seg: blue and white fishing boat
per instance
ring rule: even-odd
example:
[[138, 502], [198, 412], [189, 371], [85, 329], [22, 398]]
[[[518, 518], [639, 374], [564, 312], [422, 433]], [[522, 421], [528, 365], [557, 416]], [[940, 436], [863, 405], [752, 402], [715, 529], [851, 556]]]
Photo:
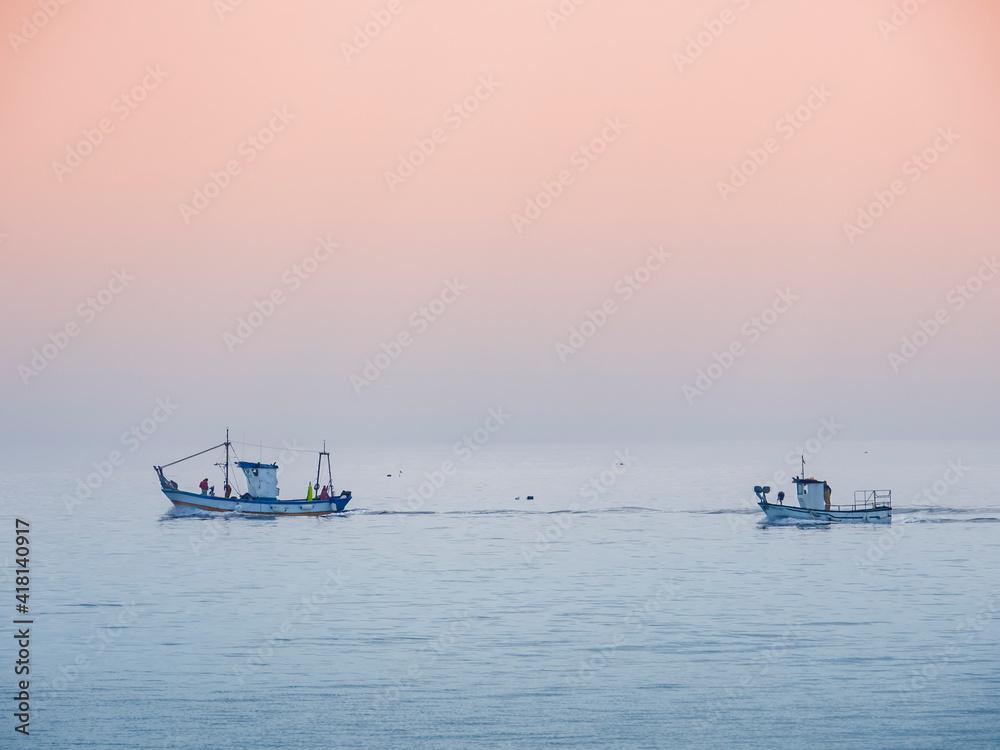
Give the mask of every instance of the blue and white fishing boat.
[[[324, 449], [318, 452], [319, 457], [315, 485], [310, 485], [305, 499], [280, 500], [277, 482], [278, 464], [236, 460], [234, 466], [242, 471], [246, 481], [247, 491], [241, 494], [237, 493], [230, 482], [231, 444], [227, 430], [225, 442], [168, 464], [153, 467], [159, 479], [163, 493], [176, 506], [219, 512], [230, 512], [257, 515], [317, 516], [343, 511], [353, 496], [348, 489], [334, 495], [329, 452]], [[209, 486], [207, 479], [202, 481], [199, 493], [180, 490], [176, 481], [168, 479], [162, 471], [166, 468], [223, 447], [225, 448], [225, 461], [215, 464], [224, 471], [223, 495], [216, 496], [214, 486]], [[320, 493], [320, 477], [324, 457], [328, 468], [328, 483]]]
[[855, 490], [853, 505], [833, 505], [831, 501], [832, 491], [827, 482], [813, 478], [806, 478], [802, 459], [802, 476], [794, 477], [798, 506], [784, 504], [785, 492], [778, 492], [777, 503], [768, 502], [767, 495], [772, 489], [767, 486], [755, 486], [754, 491], [759, 500], [758, 504], [769, 520], [792, 519], [811, 521], [836, 522], [891, 523], [891, 490]]

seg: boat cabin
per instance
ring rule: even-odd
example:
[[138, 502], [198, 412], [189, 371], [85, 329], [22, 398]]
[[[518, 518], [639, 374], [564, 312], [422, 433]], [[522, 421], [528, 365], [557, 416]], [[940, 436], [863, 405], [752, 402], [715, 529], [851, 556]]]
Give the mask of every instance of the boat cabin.
[[235, 464], [244, 472], [247, 481], [248, 493], [252, 498], [277, 498], [279, 491], [276, 474], [278, 468], [278, 464], [267, 464], [256, 462], [239, 461]]
[[798, 502], [801, 508], [812, 510], [829, 510], [831, 506], [831, 488], [825, 481], [809, 478], [795, 477], [794, 481], [796, 485]]

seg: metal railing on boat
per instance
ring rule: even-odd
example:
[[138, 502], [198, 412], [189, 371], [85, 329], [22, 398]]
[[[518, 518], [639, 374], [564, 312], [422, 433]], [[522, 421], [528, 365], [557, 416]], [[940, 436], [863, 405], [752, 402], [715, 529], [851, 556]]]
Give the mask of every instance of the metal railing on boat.
[[854, 503], [852, 506], [840, 505], [831, 505], [829, 510], [848, 511], [846, 510], [858, 511], [887, 509], [891, 509], [891, 490], [857, 490], [854, 494]]

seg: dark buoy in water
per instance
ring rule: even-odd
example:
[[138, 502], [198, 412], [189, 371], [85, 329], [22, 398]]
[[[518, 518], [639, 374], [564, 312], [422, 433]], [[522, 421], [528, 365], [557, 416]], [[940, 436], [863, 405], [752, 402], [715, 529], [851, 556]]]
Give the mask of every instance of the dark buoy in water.
[[532, 495], [528, 495], [526, 498], [526, 500], [533, 500], [534, 498], [534, 496]]

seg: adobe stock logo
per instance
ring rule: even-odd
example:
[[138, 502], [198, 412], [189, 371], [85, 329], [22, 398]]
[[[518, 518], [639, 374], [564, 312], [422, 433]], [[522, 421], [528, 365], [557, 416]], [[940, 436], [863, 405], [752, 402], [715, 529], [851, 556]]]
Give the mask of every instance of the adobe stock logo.
[[214, 0], [213, 7], [220, 21], [224, 21], [226, 16], [227, 15], [234, 12], [238, 7], [242, 5], [243, 0]]
[[[464, 464], [469, 461], [490, 442], [493, 437], [513, 417], [500, 406], [495, 409], [488, 409], [486, 419], [470, 434], [463, 435], [461, 440], [455, 442], [452, 447], [452, 454]], [[398, 513], [421, 510], [427, 501], [433, 498], [437, 490], [442, 488], [450, 478], [457, 473], [462, 466], [449, 458], [440, 463], [439, 468], [423, 473], [426, 480], [415, 489], [410, 486], [405, 506], [399, 503], [394, 504], [393, 510]]]
[[888, 40], [893, 33], [897, 33], [909, 22], [910, 18], [916, 14], [929, 0], [905, 0], [900, 4], [893, 5], [893, 12], [888, 20], [880, 20], [878, 24], [878, 28], [881, 33], [884, 40]]
[[[442, 127], [434, 127], [426, 138], [414, 138], [415, 148], [408, 153], [399, 155], [397, 168], [392, 171], [384, 171], [384, 177], [390, 192], [395, 192], [398, 186], [403, 184], [436, 152], [438, 147], [448, 141], [448, 132]], [[444, 111], [442, 118], [445, 124], [449, 125], [451, 131], [457, 131], [473, 113], [479, 109], [480, 105], [490, 99], [502, 84], [494, 79], [492, 75], [480, 75], [476, 87], [460, 101], [455, 102]]]
[[[686, 38], [687, 43], [683, 52], [674, 52], [673, 58], [678, 70], [683, 73], [686, 67], [690, 66], [725, 32], [727, 28], [737, 20], [737, 16], [731, 9], [723, 9], [717, 16], [703, 22], [703, 28], [693, 35]], [[740, 11], [745, 11], [750, 5], [753, 0], [731, 0], [732, 4], [736, 5]]]
[[298, 290], [306, 280], [313, 276], [340, 246], [332, 240], [332, 235], [318, 237], [312, 251], [282, 273], [281, 280], [288, 288], [287, 292], [281, 287], [275, 287], [261, 300], [254, 299], [252, 304], [254, 308], [245, 316], [238, 316], [233, 334], [226, 330], [223, 334], [223, 340], [230, 353], [234, 353], [237, 347], [247, 342], [262, 325], [275, 314], [277, 308], [287, 302], [289, 294]]
[[[350, 374], [349, 381], [356, 395], [360, 395], [365, 388], [370, 386], [402, 355], [403, 351], [414, 344], [417, 337], [406, 330], [402, 330], [387, 343], [383, 341], [380, 345], [381, 351], [373, 357], [364, 359], [364, 366], [360, 374]], [[409, 323], [419, 335], [425, 333], [432, 323], [440, 319], [468, 288], [456, 278], [446, 281], [440, 293], [426, 304], [421, 306], [407, 317]]]
[[60, 11], [61, 7], [68, 4], [71, 0], [39, 0], [38, 5], [40, 10], [36, 11], [30, 16], [23, 16], [19, 35], [13, 32], [8, 32], [8, 38], [15, 53], [31, 39], [35, 38], [41, 29], [45, 27]]
[[620, 304], [628, 301], [652, 279], [654, 274], [661, 269], [672, 256], [660, 247], [651, 248], [645, 260], [632, 271], [619, 278], [613, 286], [613, 291], [620, 296], [620, 301], [610, 295], [594, 310], [587, 309], [584, 318], [580, 323], [569, 328], [566, 342], [556, 341], [555, 352], [564, 364], [581, 349], [606, 325], [610, 318], [621, 310]]
[[[84, 137], [73, 145], [67, 146], [63, 163], [55, 159], [51, 165], [58, 182], [63, 182], [66, 176], [76, 169], [104, 143], [105, 137], [115, 131], [115, 124], [110, 117], [103, 117], [94, 128], [82, 128], [81, 133]], [[128, 91], [115, 98], [110, 105], [111, 112], [118, 116], [118, 121], [123, 121], [165, 81], [169, 73], [162, 70], [159, 65], [146, 66], [143, 78]]]
[[567, 22], [570, 17], [576, 13], [578, 7], [585, 4], [588, 0], [562, 0], [555, 9], [550, 9], [546, 11], [546, 19], [554, 32], [562, 24]]
[[[36, 377], [69, 346], [71, 340], [79, 336], [84, 329], [80, 323], [70, 320], [59, 330], [48, 334], [49, 341], [38, 348], [32, 349], [29, 364], [18, 364], [17, 371], [26, 387]], [[95, 294], [88, 297], [76, 307], [77, 316], [82, 319], [84, 324], [88, 325], [96, 319], [97, 315], [111, 305], [117, 296], [123, 292], [135, 278], [123, 268], [112, 272], [108, 283]]]
[[[917, 329], [900, 339], [901, 345], [899, 351], [889, 351], [887, 355], [888, 361], [894, 373], [898, 373], [902, 367], [911, 362], [941, 331], [952, 319], [947, 308], [942, 307], [937, 309], [927, 320], [918, 320]], [[945, 301], [954, 308], [955, 312], [961, 311], [1000, 271], [1000, 264], [995, 253], [991, 258], [981, 257], [982, 263], [975, 273], [967, 278], [964, 282], [951, 288], [945, 296]]]
[[[233, 178], [242, 173], [242, 165], [238, 159], [228, 160], [221, 171], [209, 170], [209, 179], [202, 186], [193, 188], [191, 203], [178, 203], [179, 213], [185, 224], [189, 224], [193, 218], [198, 216], [231, 185]], [[280, 109], [272, 107], [272, 115], [268, 124], [241, 141], [236, 152], [244, 158], [244, 162], [248, 164], [252, 162], [275, 140], [276, 134], [283, 132], [292, 120], [296, 119], [296, 115], [288, 112], [286, 106]]]
[[402, 12], [402, 5], [400, 0], [390, 0], [385, 8], [370, 11], [372, 19], [361, 25], [354, 27], [353, 45], [345, 42], [340, 42], [340, 49], [348, 63], [352, 63], [352, 58], [358, 55], [392, 23], [394, 17]]
[[741, 334], [749, 339], [746, 344], [737, 339], [732, 341], [722, 353], [714, 352], [713, 357], [714, 361], [704, 368], [697, 370], [693, 386], [686, 383], [682, 385], [682, 392], [689, 405], [693, 405], [696, 398], [703, 396], [724, 374], [733, 368], [737, 360], [746, 354], [749, 346], [757, 342], [767, 330], [776, 324], [781, 316], [788, 312], [800, 296], [793, 293], [789, 287], [784, 290], [778, 289], [773, 302], [758, 315], [752, 316], [740, 329]]
[[[858, 208], [856, 223], [845, 222], [843, 228], [848, 241], [853, 244], [876, 224], [897, 201], [902, 196], [907, 192], [907, 187], [901, 179], [896, 179], [884, 190], [875, 190], [873, 194], [874, 199], [869, 205]], [[904, 175], [910, 177], [910, 183], [917, 183], [923, 176], [944, 154], [950, 150], [961, 136], [950, 128], [939, 128], [933, 142], [919, 154], [915, 154], [903, 164], [901, 170]]]
[[[560, 171], [552, 181], [541, 181], [542, 191], [524, 199], [525, 207], [522, 213], [514, 212], [509, 216], [513, 226], [519, 235], [523, 233], [524, 229], [542, 216], [543, 212], [575, 182], [576, 177], [571, 170], [565, 169]], [[607, 150], [609, 145], [614, 142], [628, 129], [629, 125], [621, 122], [619, 117], [605, 119], [605, 126], [599, 135], [577, 149], [570, 156], [570, 164], [576, 167], [578, 173], [583, 173]]]
[[[716, 187], [723, 201], [728, 201], [730, 196], [747, 184], [748, 180], [758, 172], [781, 147], [780, 141], [773, 137], [767, 137], [759, 147], [746, 149], [748, 158], [732, 166], [729, 180], [717, 180]], [[786, 141], [792, 139], [796, 134], [833, 96], [833, 92], [829, 91], [824, 83], [818, 86], [812, 86], [809, 95], [802, 104], [787, 112], [775, 122], [775, 129]]]

